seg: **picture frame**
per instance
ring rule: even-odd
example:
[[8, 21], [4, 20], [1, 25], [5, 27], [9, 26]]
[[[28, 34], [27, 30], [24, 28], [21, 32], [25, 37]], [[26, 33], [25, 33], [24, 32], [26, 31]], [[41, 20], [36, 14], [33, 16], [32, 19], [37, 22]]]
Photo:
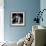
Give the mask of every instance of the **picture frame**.
[[25, 24], [25, 13], [23, 12], [11, 12], [11, 25], [14, 26], [24, 26]]

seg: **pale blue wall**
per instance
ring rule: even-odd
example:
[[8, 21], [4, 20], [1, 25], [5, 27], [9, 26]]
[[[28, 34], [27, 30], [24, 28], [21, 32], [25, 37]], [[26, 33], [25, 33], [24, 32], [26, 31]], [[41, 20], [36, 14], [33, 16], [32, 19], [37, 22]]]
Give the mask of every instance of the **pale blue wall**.
[[[43, 21], [44, 22], [40, 21], [40, 25], [45, 26], [46, 28], [46, 11], [44, 11], [42, 17], [43, 17]], [[41, 10], [46, 9], [46, 0], [41, 0], [40, 3], [40, 10], [43, 11]]]
[[[34, 24], [33, 20], [35, 16], [36, 18], [36, 12], [39, 11], [40, 7], [40, 0], [4, 0], [4, 34], [5, 38], [4, 36], [5, 40], [12, 41], [17, 41], [21, 38], [25, 36], [30, 30], [31, 32], [32, 24]], [[26, 25], [22, 27], [14, 27], [16, 26], [12, 27], [10, 24], [10, 15], [11, 17], [10, 13], [13, 11], [24, 11], [26, 16], [26, 20], [24, 21], [26, 21]]]

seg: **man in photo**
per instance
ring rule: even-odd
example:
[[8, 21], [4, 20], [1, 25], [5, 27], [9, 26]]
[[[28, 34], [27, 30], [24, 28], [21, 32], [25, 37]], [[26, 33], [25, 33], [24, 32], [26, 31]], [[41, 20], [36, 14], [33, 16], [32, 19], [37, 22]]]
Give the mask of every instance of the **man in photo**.
[[12, 23], [15, 24], [22, 24], [23, 22], [23, 14], [21, 13], [16, 13], [12, 15]]

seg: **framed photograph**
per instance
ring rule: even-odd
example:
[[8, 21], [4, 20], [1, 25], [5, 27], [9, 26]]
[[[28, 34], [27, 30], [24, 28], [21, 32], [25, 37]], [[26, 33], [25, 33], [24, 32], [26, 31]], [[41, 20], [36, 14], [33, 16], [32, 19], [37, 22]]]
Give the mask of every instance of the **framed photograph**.
[[11, 25], [16, 26], [24, 26], [25, 24], [25, 13], [23, 12], [11, 12]]

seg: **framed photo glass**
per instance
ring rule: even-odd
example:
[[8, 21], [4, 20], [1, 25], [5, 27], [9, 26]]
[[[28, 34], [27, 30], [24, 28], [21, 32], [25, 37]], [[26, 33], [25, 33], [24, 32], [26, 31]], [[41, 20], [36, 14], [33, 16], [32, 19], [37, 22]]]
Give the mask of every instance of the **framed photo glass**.
[[16, 26], [24, 26], [25, 24], [25, 16], [24, 12], [11, 12], [11, 25]]

